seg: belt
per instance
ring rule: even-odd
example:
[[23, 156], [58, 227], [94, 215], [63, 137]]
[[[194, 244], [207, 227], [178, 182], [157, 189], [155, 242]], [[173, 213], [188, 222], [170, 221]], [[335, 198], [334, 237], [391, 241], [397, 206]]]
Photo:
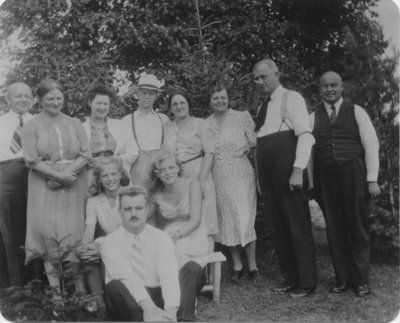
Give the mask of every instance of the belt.
[[23, 158], [14, 158], [16, 159], [12, 159], [1, 161], [0, 160], [0, 165], [5, 165], [13, 163], [21, 163], [25, 164], [25, 162]]
[[202, 157], [204, 156], [204, 152], [201, 152], [200, 154], [187, 160], [179, 162], [182, 164], [185, 164], [197, 159]]
[[92, 154], [92, 157], [108, 157], [113, 156], [114, 152], [110, 150], [105, 150], [107, 151], [102, 151], [95, 153]]
[[265, 135], [261, 137], [257, 137], [257, 142], [261, 142], [265, 140], [268, 140], [273, 139], [277, 137], [293, 135], [293, 131], [291, 130], [283, 130], [285, 131], [280, 131], [276, 132], [266, 135]]

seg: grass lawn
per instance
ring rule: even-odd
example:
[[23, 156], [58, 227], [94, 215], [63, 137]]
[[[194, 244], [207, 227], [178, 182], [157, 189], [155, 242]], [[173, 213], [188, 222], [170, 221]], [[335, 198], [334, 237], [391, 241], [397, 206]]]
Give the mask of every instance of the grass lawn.
[[229, 260], [223, 264], [220, 304], [213, 302], [209, 296], [204, 293], [199, 300], [197, 311], [197, 320], [202, 321], [237, 321], [288, 322], [385, 322], [393, 320], [398, 314], [400, 305], [399, 298], [400, 287], [399, 280], [399, 266], [373, 261], [370, 272], [370, 286], [372, 290], [371, 294], [363, 298], [357, 297], [350, 291], [340, 295], [329, 293], [329, 289], [334, 280], [334, 273], [326, 240], [325, 229], [317, 222], [321, 219], [314, 219], [314, 237], [316, 242], [318, 283], [317, 289], [313, 295], [300, 299], [291, 299], [289, 295], [272, 291], [273, 287], [280, 283], [281, 279], [277, 262], [275, 258], [266, 247], [259, 243], [257, 250], [258, 264], [261, 276], [259, 286], [254, 287], [246, 278], [241, 286], [233, 285], [229, 282], [229, 277], [232, 266]]
[[[281, 282], [281, 277], [276, 259], [271, 251], [267, 238], [258, 240], [257, 251], [258, 265], [260, 272], [259, 286], [255, 287], [245, 278], [241, 285], [232, 285], [229, 281], [230, 273], [232, 266], [230, 260], [224, 263], [222, 269], [221, 298], [219, 303], [212, 302], [211, 295], [204, 293], [199, 297], [197, 309], [197, 321], [297, 322], [387, 322], [393, 320], [398, 314], [400, 304], [399, 297], [399, 265], [378, 260], [373, 261], [370, 272], [370, 286], [372, 290], [372, 294], [362, 298], [357, 297], [350, 291], [340, 295], [328, 293], [329, 288], [334, 281], [334, 275], [327, 245], [323, 220], [318, 211], [312, 208], [314, 236], [316, 242], [318, 283], [317, 290], [313, 295], [300, 299], [291, 299], [289, 295], [273, 292], [272, 288]], [[33, 303], [29, 308], [20, 309], [24, 314], [15, 315], [17, 307], [22, 305], [11, 302], [0, 293], [0, 310], [10, 321], [36, 321], [54, 319], [47, 314], [48, 312]], [[264, 219], [259, 216], [256, 223], [257, 230], [264, 230]], [[106, 317], [93, 318], [81, 316], [81, 320], [92, 321], [106, 321]], [[264, 235], [258, 231], [259, 236]], [[13, 316], [7, 315], [14, 312]]]

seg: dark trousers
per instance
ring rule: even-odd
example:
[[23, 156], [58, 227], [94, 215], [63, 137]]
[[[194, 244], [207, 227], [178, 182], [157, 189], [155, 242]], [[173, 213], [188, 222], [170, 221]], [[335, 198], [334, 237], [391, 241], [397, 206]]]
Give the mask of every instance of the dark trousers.
[[[197, 295], [199, 294], [205, 282], [205, 273], [203, 268], [198, 264], [194, 262], [188, 262], [179, 270], [179, 280], [181, 293], [180, 304], [177, 314], [178, 321], [195, 321], [195, 304]], [[117, 280], [114, 280], [105, 285], [105, 295], [107, 307], [115, 320], [122, 321], [143, 321], [143, 311], [124, 284]], [[146, 287], [147, 290], [155, 305], [163, 309], [164, 307], [164, 301], [162, 297], [162, 292], [161, 287], [152, 288]]]
[[366, 170], [363, 158], [356, 158], [343, 164], [323, 165], [315, 164], [315, 185], [320, 197], [326, 224], [327, 235], [334, 267], [336, 278], [336, 283], [341, 284], [347, 282], [359, 285], [368, 284], [370, 256], [370, 243], [367, 206], [368, 206], [368, 192], [366, 180]]
[[269, 219], [270, 224], [272, 241], [275, 249], [282, 274], [287, 284], [294, 287], [298, 286], [302, 288], [314, 288], [316, 284], [316, 262], [314, 242], [312, 232], [311, 221], [308, 203], [308, 198], [305, 188], [291, 192], [289, 188], [289, 179], [292, 172], [296, 149], [297, 139], [291, 131], [284, 131], [258, 138], [256, 150], [258, 175], [264, 201], [264, 210]]
[[0, 162], [0, 232], [1, 236], [0, 243], [4, 252], [1, 257], [0, 275], [4, 281], [10, 280], [4, 285], [16, 285], [20, 286], [30, 280], [27, 276], [24, 264], [25, 256], [25, 251], [19, 247], [25, 245], [26, 225], [27, 186], [27, 181], [28, 171], [22, 158]]

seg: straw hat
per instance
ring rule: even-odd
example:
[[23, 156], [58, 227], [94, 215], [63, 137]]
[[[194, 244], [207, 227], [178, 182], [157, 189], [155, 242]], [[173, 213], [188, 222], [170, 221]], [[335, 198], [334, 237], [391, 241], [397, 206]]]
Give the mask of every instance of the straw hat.
[[143, 73], [140, 77], [139, 80], [138, 84], [137, 89], [146, 89], [155, 90], [159, 92], [161, 92], [161, 83], [157, 78], [155, 75]]

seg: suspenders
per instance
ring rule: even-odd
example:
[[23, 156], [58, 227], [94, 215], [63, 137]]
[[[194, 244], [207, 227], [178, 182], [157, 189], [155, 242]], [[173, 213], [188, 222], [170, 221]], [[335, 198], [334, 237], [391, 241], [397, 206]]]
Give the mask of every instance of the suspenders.
[[[137, 137], [135, 124], [134, 117], [134, 113], [132, 113], [131, 117], [132, 125], [133, 135], [136, 142], [140, 151], [142, 151], [142, 149], [140, 145]], [[161, 149], [163, 145], [164, 139], [164, 125], [160, 116], [159, 113], [155, 112], [159, 119], [161, 124], [162, 130], [162, 135], [160, 147], [159, 149]]]
[[290, 130], [294, 129], [289, 125], [287, 121], [288, 119], [287, 103], [289, 92], [289, 90], [285, 90], [282, 96], [281, 107], [281, 114], [282, 122], [280, 126], [278, 131], [280, 131], [282, 124], [286, 124], [286, 125]]

